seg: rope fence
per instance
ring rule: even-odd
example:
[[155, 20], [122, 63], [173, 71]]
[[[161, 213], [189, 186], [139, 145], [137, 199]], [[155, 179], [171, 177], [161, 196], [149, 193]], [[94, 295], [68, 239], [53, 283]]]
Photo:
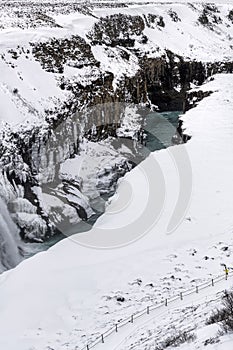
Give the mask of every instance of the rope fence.
[[121, 328], [130, 323], [134, 323], [135, 320], [147, 314], [148, 315], [153, 311], [164, 306], [167, 307], [171, 303], [178, 300], [183, 300], [187, 296], [194, 294], [198, 294], [200, 291], [209, 287], [214, 287], [218, 283], [224, 280], [228, 280], [228, 277], [232, 277], [232, 273], [228, 275], [226, 274], [215, 277], [208, 281], [191, 288], [187, 290], [181, 292], [176, 296], [169, 298], [164, 299], [164, 301], [160, 303], [148, 305], [147, 307], [142, 310], [130, 315], [130, 316], [118, 322], [113, 326], [99, 336], [93, 341], [89, 343], [84, 347], [80, 350], [89, 350], [91, 349], [100, 343], [104, 343], [106, 338], [112, 334], [118, 332]]

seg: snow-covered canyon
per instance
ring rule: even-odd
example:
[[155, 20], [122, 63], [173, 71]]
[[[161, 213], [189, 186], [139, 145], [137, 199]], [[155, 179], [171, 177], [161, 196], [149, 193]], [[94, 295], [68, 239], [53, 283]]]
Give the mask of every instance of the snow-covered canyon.
[[[142, 122], [137, 116], [139, 108], [150, 108], [152, 102], [162, 110], [180, 110], [190, 108], [186, 98], [186, 93], [189, 88], [203, 83], [208, 76], [220, 72], [232, 72], [232, 9], [230, 4], [213, 5], [168, 3], [161, 4], [151, 3], [145, 4], [77, 3], [73, 2], [23, 3], [13, 1], [3, 3], [0, 12], [1, 23], [0, 40], [0, 60], [1, 82], [0, 88], [1, 148], [1, 166], [3, 175], [8, 183], [4, 186], [15, 190], [3, 198], [12, 214], [13, 219], [19, 228], [21, 237], [27, 241], [43, 241], [52, 235], [59, 233], [59, 228], [71, 227], [71, 232], [75, 232], [75, 225], [82, 220], [90, 218], [93, 212], [89, 198], [82, 190], [83, 179], [76, 176], [65, 176], [60, 170], [64, 162], [75, 156], [81, 156], [87, 141], [94, 142], [111, 137], [128, 137], [135, 138]], [[110, 185], [131, 168], [125, 153], [117, 156], [113, 148], [110, 157], [111, 163], [100, 176], [105, 183], [105, 192], [110, 191]], [[109, 152], [109, 144], [107, 140], [105, 153]], [[114, 169], [109, 179], [109, 167]], [[92, 149], [91, 144], [86, 149]]]
[[[0, 11], [0, 204], [1, 271], [14, 267], [0, 276], [0, 348], [8, 350], [65, 350], [82, 349], [112, 325], [152, 302], [159, 302], [223, 272], [222, 263], [232, 266], [233, 243], [232, 236], [233, 224], [232, 215], [233, 201], [232, 190], [233, 168], [232, 164], [233, 68], [233, 7], [230, 1], [221, 1], [214, 4], [177, 2], [120, 3], [106, 2], [34, 2], [2, 1]], [[219, 339], [218, 343], [208, 345], [209, 349], [223, 350], [226, 341], [231, 342], [231, 337], [224, 338], [218, 332], [218, 324], [207, 332], [205, 321], [219, 297], [217, 293], [213, 298], [199, 303], [194, 311], [188, 308], [164, 317], [159, 326], [155, 321], [136, 331], [116, 349], [150, 350], [172, 330], [166, 326], [172, 321], [178, 329], [183, 327], [183, 314], [193, 322], [197, 337], [188, 348], [202, 349], [210, 334]], [[180, 117], [178, 143], [183, 139], [188, 142], [149, 154], [144, 137], [145, 119], [156, 107], [161, 111], [187, 111]], [[34, 245], [62, 232], [70, 237], [56, 244], [46, 252], [42, 252], [22, 262], [23, 256], [30, 255]], [[117, 190], [103, 214], [89, 232], [70, 235], [77, 232], [77, 224], [86, 223], [104, 209], [106, 197]], [[154, 122], [149, 115], [147, 135], [153, 134]], [[169, 147], [160, 131], [158, 122], [158, 141]], [[198, 314], [199, 310], [204, 310], [200, 321]], [[143, 162], [142, 143], [146, 150]]]

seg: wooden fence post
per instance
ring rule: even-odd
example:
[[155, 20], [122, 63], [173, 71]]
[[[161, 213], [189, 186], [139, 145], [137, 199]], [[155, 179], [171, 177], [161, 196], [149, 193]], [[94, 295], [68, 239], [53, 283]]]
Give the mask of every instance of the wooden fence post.
[[131, 315], [131, 323], [133, 323], [133, 315]]
[[118, 325], [116, 324], [115, 326], [117, 327], [115, 328], [117, 333], [118, 331]]
[[180, 299], [183, 300], [183, 295], [181, 291], [180, 295]]
[[89, 345], [87, 345], [87, 350], [89, 350]]
[[198, 290], [198, 286], [196, 286], [196, 293], [200, 292]]
[[103, 344], [104, 342], [104, 337], [102, 333], [101, 338]]
[[214, 279], [212, 279], [212, 286], [214, 286]]
[[165, 306], [169, 305], [168, 304], [168, 302], [166, 298], [165, 300]]

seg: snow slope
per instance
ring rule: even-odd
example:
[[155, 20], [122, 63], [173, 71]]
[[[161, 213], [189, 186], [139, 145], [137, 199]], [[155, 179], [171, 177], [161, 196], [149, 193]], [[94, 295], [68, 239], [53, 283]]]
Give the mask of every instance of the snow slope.
[[[198, 106], [183, 116], [184, 126], [192, 136], [191, 142], [172, 149], [186, 148], [192, 167], [193, 186], [191, 203], [183, 222], [172, 234], [167, 235], [167, 226], [178, 195], [179, 178], [174, 164], [170, 158], [171, 149], [156, 152], [132, 171], [126, 175], [120, 184], [117, 193], [119, 197], [131, 186], [130, 197], [123, 208], [115, 198], [89, 234], [73, 236], [57, 244], [47, 252], [36, 255], [0, 277], [0, 347], [8, 350], [45, 349], [81, 349], [89, 339], [93, 339], [101, 332], [107, 329], [118, 320], [144, 307], [151, 301], [160, 301], [222, 272], [221, 262], [231, 266], [233, 249], [232, 230], [233, 225], [231, 211], [233, 199], [231, 193], [233, 173], [232, 158], [232, 138], [233, 84], [232, 75], [221, 74], [203, 86], [202, 89], [215, 91], [211, 96], [200, 102]], [[166, 186], [166, 199], [163, 211], [157, 223], [148, 230], [146, 221], [142, 222], [146, 234], [140, 239], [119, 249], [98, 249], [85, 247], [79, 243], [97, 242], [103, 231], [114, 238], [130, 223], [135, 222], [137, 217], [141, 225], [143, 208], [148, 209], [146, 202], [150, 190], [148, 184], [147, 164], [155, 161], [160, 162]], [[118, 295], [125, 298], [124, 302], [117, 301]], [[155, 184], [159, 179], [152, 177]]]
[[[183, 294], [182, 301], [178, 296], [176, 301], [168, 301], [167, 307], [164, 303], [153, 310], [153, 309], [139, 318], [135, 318], [133, 323], [129, 322], [120, 328], [118, 326], [118, 333], [114, 332], [109, 336], [104, 336], [104, 345], [101, 341], [94, 347], [96, 350], [119, 349], [123, 350], [132, 349], [144, 350], [155, 349], [163, 349], [162, 343], [167, 339], [174, 337], [183, 332], [194, 335], [198, 334], [198, 337], [194, 338], [192, 344], [188, 344], [189, 348], [197, 349], [202, 346], [205, 341], [208, 345], [208, 340], [213, 343], [217, 343], [219, 340], [218, 331], [221, 331], [220, 325], [210, 325], [206, 326], [206, 321], [209, 314], [218, 307], [221, 308], [221, 303], [223, 295], [223, 290], [232, 288], [232, 279], [226, 281], [223, 275], [222, 280], [213, 286], [209, 283], [208, 287], [199, 290], [198, 293], [194, 292], [187, 295]], [[232, 335], [229, 339], [233, 339]], [[171, 346], [170, 348], [175, 348]]]

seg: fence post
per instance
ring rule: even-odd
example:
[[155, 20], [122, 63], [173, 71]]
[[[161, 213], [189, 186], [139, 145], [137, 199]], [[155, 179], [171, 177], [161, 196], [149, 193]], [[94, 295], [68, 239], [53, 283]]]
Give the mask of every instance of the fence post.
[[115, 327], [117, 333], [118, 331], [118, 325], [117, 324], [115, 325], [116, 329]]
[[104, 337], [102, 333], [101, 338], [103, 344], [104, 342]]
[[227, 280], [228, 278], [228, 274], [226, 273], [225, 279]]
[[147, 314], [149, 314], [150, 310], [149, 309], [149, 305], [147, 308]]
[[131, 323], [133, 323], [133, 315], [131, 315]]
[[87, 345], [87, 350], [89, 350], [89, 345]]
[[212, 286], [214, 286], [214, 279], [212, 279]]
[[198, 286], [196, 286], [196, 293], [198, 293]]
[[168, 302], [166, 298], [165, 300], [165, 306], [169, 305], [168, 304]]
[[180, 295], [180, 299], [183, 300], [183, 295], [181, 291]]

